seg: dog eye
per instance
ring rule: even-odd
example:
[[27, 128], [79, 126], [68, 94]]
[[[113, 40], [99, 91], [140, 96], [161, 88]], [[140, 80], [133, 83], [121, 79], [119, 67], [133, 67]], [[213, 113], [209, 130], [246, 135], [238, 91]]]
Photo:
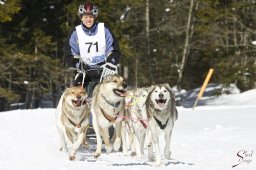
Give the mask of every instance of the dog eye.
[[113, 80], [114, 84], [115, 83], [119, 82], [117, 80]]
[[164, 90], [164, 92], [167, 92], [167, 90]]

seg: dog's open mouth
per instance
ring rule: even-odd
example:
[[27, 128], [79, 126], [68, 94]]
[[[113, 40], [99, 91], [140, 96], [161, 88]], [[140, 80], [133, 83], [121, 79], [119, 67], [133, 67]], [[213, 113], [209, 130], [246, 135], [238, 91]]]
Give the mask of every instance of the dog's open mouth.
[[116, 95], [121, 97], [125, 97], [127, 93], [126, 90], [113, 89], [113, 91]]
[[165, 99], [161, 99], [157, 100], [156, 98], [156, 103], [157, 103], [159, 107], [164, 107], [167, 100]]
[[72, 100], [72, 102], [73, 106], [77, 108], [78, 107], [82, 107], [80, 106], [86, 104], [86, 100]]

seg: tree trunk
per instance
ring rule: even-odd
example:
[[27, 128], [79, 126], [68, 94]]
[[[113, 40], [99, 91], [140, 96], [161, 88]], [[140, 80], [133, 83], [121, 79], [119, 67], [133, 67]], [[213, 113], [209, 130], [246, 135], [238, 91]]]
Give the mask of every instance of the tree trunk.
[[179, 71], [178, 79], [177, 83], [177, 87], [180, 92], [181, 89], [181, 83], [183, 78], [183, 74], [185, 66], [187, 60], [189, 45], [190, 30], [191, 26], [191, 21], [193, 8], [194, 4], [194, 0], [191, 0], [189, 12], [187, 25], [186, 32], [186, 37], [184, 45], [183, 54], [181, 64]]

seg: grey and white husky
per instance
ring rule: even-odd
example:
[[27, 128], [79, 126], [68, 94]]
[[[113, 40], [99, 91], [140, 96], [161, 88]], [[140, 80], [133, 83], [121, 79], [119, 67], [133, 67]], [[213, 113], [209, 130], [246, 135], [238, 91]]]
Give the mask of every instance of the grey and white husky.
[[150, 116], [149, 127], [151, 134], [152, 144], [154, 145], [150, 145], [148, 152], [149, 159], [153, 160], [153, 146], [156, 153], [156, 166], [161, 166], [161, 156], [159, 142], [159, 135], [164, 133], [165, 138], [164, 155], [166, 159], [170, 159], [170, 145], [173, 127], [174, 127], [174, 124], [178, 117], [178, 113], [176, 108], [174, 96], [171, 91], [170, 87], [167, 85], [157, 85], [152, 88], [153, 89], [149, 92], [146, 103], [146, 108], [147, 112]]

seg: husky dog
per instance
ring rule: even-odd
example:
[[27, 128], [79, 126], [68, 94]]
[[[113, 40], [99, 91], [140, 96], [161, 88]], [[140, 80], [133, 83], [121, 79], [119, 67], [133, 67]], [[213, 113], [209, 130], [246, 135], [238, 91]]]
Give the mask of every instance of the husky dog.
[[89, 111], [90, 111], [87, 104], [87, 94], [85, 90], [82, 86], [77, 86], [75, 87], [67, 88], [62, 95], [58, 104], [56, 112], [57, 123], [56, 123], [60, 138], [61, 151], [69, 151], [69, 159], [73, 161], [76, 157], [76, 151], [82, 143], [83, 142], [85, 137], [86, 137], [86, 131], [89, 124]]
[[135, 153], [137, 157], [137, 158], [141, 158], [142, 155], [144, 155], [144, 145], [147, 129], [148, 131], [148, 125], [149, 115], [147, 114], [146, 107], [145, 103], [148, 95], [148, 91], [145, 89], [141, 88], [136, 90], [135, 95], [131, 103], [130, 110], [130, 123], [133, 134], [132, 151], [132, 157]]
[[94, 157], [98, 158], [101, 154], [102, 144], [101, 137], [102, 135], [105, 145], [106, 153], [110, 153], [112, 150], [112, 144], [110, 143], [109, 136], [108, 128], [113, 125], [115, 125], [115, 130], [116, 138], [114, 144], [114, 150], [116, 151], [120, 148], [121, 142], [121, 120], [123, 119], [124, 109], [124, 98], [126, 94], [126, 90], [127, 85], [125, 84], [124, 79], [119, 75], [115, 74], [106, 76], [102, 82], [96, 86], [94, 90], [92, 99], [91, 108], [93, 127], [96, 135], [97, 143], [97, 148], [95, 154], [94, 152]]
[[131, 90], [127, 90], [125, 98], [125, 105], [124, 118], [125, 118], [123, 122], [122, 123], [121, 133], [122, 143], [122, 147], [124, 155], [127, 155], [128, 153], [128, 149], [132, 149], [131, 148], [133, 137], [133, 135], [130, 122], [130, 112], [131, 106], [135, 96], [135, 91], [137, 91], [133, 89]]
[[163, 132], [165, 136], [165, 140], [164, 155], [166, 159], [170, 159], [170, 144], [172, 132], [173, 126], [174, 128], [174, 123], [177, 119], [178, 117], [178, 113], [176, 108], [175, 101], [174, 97], [168, 85], [157, 85], [152, 88], [152, 89], [149, 94], [146, 101], [146, 109], [148, 114], [150, 115], [149, 128], [152, 136], [151, 137], [153, 144], [153, 146], [152, 145], [147, 149], [149, 149], [148, 153], [149, 159], [153, 160], [153, 148], [154, 147], [156, 154], [156, 166], [160, 166], [161, 164], [161, 155], [159, 145], [159, 135]]

